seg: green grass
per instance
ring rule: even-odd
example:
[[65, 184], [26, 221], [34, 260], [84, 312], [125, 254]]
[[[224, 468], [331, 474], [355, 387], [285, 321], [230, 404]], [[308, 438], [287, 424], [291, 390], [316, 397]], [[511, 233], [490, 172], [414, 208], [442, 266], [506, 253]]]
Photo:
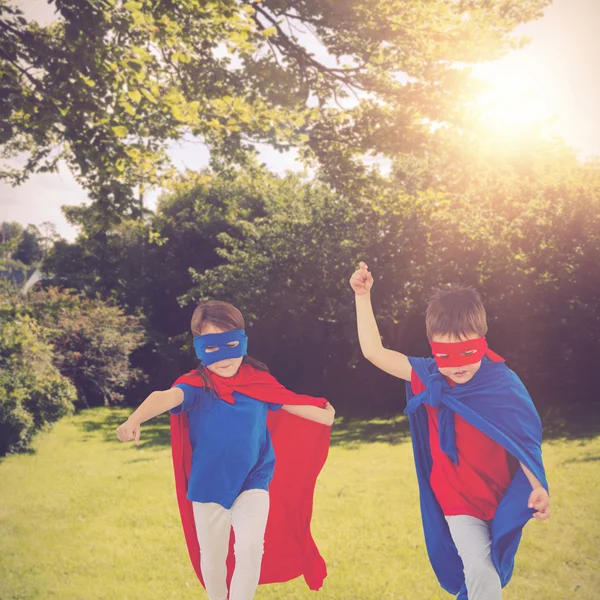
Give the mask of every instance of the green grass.
[[[39, 436], [33, 453], [8, 457], [0, 463], [0, 599], [120, 599], [206, 599], [189, 563], [176, 506], [166, 419], [161, 419], [143, 428], [141, 447], [117, 442], [114, 430], [127, 414], [126, 410], [92, 409], [59, 422], [54, 429]], [[259, 587], [257, 600], [324, 598], [338, 600], [427, 600], [452, 598], [440, 589], [426, 559], [418, 506], [417, 486], [406, 422], [400, 418], [335, 425], [329, 458], [317, 486], [312, 532], [328, 564], [329, 575], [319, 596], [309, 591], [302, 579], [284, 584]], [[505, 600], [595, 600], [600, 597], [600, 571], [598, 564], [600, 541], [600, 435], [577, 439], [556, 439], [544, 445], [545, 462], [551, 484], [553, 517], [548, 523], [532, 522], [526, 527], [513, 579], [505, 591]]]

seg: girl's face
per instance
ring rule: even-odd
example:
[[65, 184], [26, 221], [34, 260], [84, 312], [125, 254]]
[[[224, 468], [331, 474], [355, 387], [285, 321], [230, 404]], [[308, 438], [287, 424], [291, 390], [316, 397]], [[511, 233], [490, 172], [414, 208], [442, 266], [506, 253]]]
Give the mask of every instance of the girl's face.
[[[243, 357], [231, 358], [218, 361], [204, 367], [220, 377], [232, 377], [236, 375], [243, 361]], [[217, 327], [211, 323], [204, 324], [201, 335], [209, 334], [222, 333], [226, 330]], [[226, 345], [230, 347], [235, 347], [240, 343], [237, 341], [232, 341]], [[210, 347], [206, 348], [207, 354], [218, 349], [215, 347]]]

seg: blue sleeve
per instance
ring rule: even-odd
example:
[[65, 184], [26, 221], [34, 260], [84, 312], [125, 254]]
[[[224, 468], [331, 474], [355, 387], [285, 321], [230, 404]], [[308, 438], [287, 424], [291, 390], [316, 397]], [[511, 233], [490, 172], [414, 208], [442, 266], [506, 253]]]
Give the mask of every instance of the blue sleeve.
[[417, 375], [422, 382], [426, 382], [430, 374], [437, 370], [437, 366], [434, 358], [428, 357], [426, 358], [408, 357], [409, 362], [411, 366], [415, 371]]
[[184, 410], [190, 410], [195, 403], [197, 390], [202, 389], [186, 384], [177, 384], [175, 387], [181, 388], [184, 393], [184, 399], [182, 404], [170, 410], [170, 413], [175, 415], [180, 414]]
[[268, 403], [268, 410], [276, 411], [281, 409], [283, 405], [282, 404], [272, 403]]

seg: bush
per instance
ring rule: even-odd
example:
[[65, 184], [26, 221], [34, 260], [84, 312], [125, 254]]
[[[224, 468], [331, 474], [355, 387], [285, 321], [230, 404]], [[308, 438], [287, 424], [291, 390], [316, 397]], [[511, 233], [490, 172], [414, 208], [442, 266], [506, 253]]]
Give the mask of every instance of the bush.
[[78, 391], [78, 405], [82, 407], [117, 404], [123, 401], [125, 389], [139, 382], [143, 377], [142, 371], [131, 367], [129, 359], [131, 353], [144, 344], [144, 333], [139, 318], [125, 315], [121, 308], [99, 298], [89, 299], [71, 290], [59, 291], [56, 287], [30, 293], [26, 304], [19, 308], [31, 314], [46, 330], [54, 350], [54, 363], [63, 375], [72, 381]]
[[6, 311], [0, 318], [0, 455], [21, 450], [27, 447], [34, 433], [73, 411], [73, 404], [77, 398], [77, 393], [73, 385], [61, 374], [52, 361], [52, 349], [45, 339], [45, 331], [27, 314], [13, 320], [6, 318]]

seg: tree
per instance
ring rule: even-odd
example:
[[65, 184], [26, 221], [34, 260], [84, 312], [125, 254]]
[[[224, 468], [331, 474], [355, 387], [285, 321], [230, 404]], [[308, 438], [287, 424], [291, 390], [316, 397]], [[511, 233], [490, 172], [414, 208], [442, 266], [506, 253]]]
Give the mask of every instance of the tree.
[[549, 0], [439, 0], [407, 3], [403, 0], [262, 0], [221, 0], [168, 2], [100, 0], [92, 3], [79, 0], [56, 0], [58, 21], [45, 28], [26, 20], [19, 9], [4, 0], [0, 3], [0, 111], [7, 116], [0, 129], [5, 158], [25, 152], [29, 157], [22, 169], [8, 168], [1, 175], [17, 185], [31, 173], [55, 170], [59, 160], [64, 160], [98, 206], [96, 227], [106, 229], [124, 215], [140, 217], [145, 189], [162, 182], [171, 171], [165, 150], [167, 142], [191, 133], [209, 144], [216, 154], [241, 160], [252, 142], [268, 142], [279, 148], [300, 143], [306, 158], [316, 159], [333, 184], [343, 186], [364, 174], [358, 157], [367, 153], [389, 155], [402, 150], [415, 150], [427, 144], [431, 121], [462, 125], [460, 107], [473, 88], [469, 73], [455, 64], [494, 59], [521, 41], [510, 36], [516, 26], [539, 16]]
[[[256, 191], [262, 196], [264, 216], [249, 220], [238, 214], [236, 232], [219, 234], [221, 264], [203, 272], [194, 272], [195, 286], [180, 300], [190, 303], [207, 298], [221, 299], [234, 303], [245, 315], [251, 339], [250, 351], [266, 362], [285, 383], [303, 392], [325, 395], [338, 403], [344, 413], [389, 410], [390, 399], [401, 393], [397, 382], [376, 371], [361, 359], [356, 336], [355, 311], [348, 280], [359, 260], [366, 258], [377, 274], [378, 314], [382, 331], [388, 340], [408, 330], [414, 316], [415, 300], [427, 282], [423, 277], [431, 216], [435, 213], [435, 197], [413, 198], [398, 190], [392, 191], [386, 181], [372, 174], [368, 187], [363, 185], [363, 196], [342, 197], [327, 185], [291, 175], [281, 178], [274, 176], [264, 177]], [[365, 397], [371, 398], [368, 407], [362, 402]]]
[[52, 268], [56, 282], [85, 289], [88, 294], [111, 289], [130, 314], [142, 308], [149, 341], [136, 364], [152, 374], [154, 385], [165, 386], [195, 364], [188, 328], [194, 301], [216, 297], [236, 304], [245, 315], [251, 339], [250, 352], [265, 361], [284, 382], [298, 390], [325, 395], [336, 401], [343, 413], [365, 411], [364, 398], [371, 398], [368, 410], [398, 409], [401, 388], [396, 380], [378, 372], [361, 358], [357, 340], [353, 299], [347, 280], [360, 259], [367, 261], [375, 274], [374, 305], [385, 345], [417, 356], [430, 354], [424, 332], [424, 311], [430, 290], [453, 282], [475, 286], [482, 293], [489, 316], [489, 341], [527, 383], [540, 407], [562, 406], [563, 393], [577, 399], [577, 405], [591, 405], [593, 364], [598, 363], [600, 251], [600, 171], [597, 160], [582, 165], [564, 145], [533, 136], [500, 148], [486, 146], [482, 140], [467, 147], [448, 141], [445, 154], [397, 157], [390, 179], [370, 173], [356, 193], [343, 195], [329, 185], [293, 173], [281, 178], [254, 164], [251, 168], [191, 175], [160, 201], [157, 215], [148, 214], [144, 222], [125, 221], [107, 232], [107, 261], [98, 261], [99, 242], [84, 234], [73, 244], [57, 247]]
[[0, 259], [11, 259], [21, 239], [23, 232], [23, 227], [19, 223], [14, 221], [12, 222], [3, 221], [0, 225]]
[[490, 319], [490, 336], [497, 350], [506, 357], [531, 388], [539, 403], [567, 409], [561, 402], [564, 397], [578, 397], [569, 406], [577, 408], [593, 402], [593, 381], [590, 376], [600, 356], [595, 340], [600, 336], [600, 290], [596, 282], [600, 276], [600, 165], [597, 158], [582, 164], [574, 152], [561, 141], [545, 139], [535, 127], [515, 135], [499, 134], [482, 130], [480, 139], [467, 146], [455, 138], [446, 147], [447, 152], [421, 159], [411, 156], [400, 156], [395, 159], [394, 182], [415, 192], [429, 190], [444, 194], [445, 206], [442, 215], [449, 228], [439, 228], [435, 237], [436, 251], [431, 254], [427, 271], [442, 281], [456, 280], [477, 286], [484, 298]]
[[481, 292], [489, 314], [491, 344], [525, 380], [540, 408], [564, 408], [562, 399], [569, 396], [571, 409], [589, 405], [594, 401], [592, 372], [600, 357], [596, 341], [600, 335], [600, 169], [597, 160], [581, 165], [572, 151], [557, 141], [532, 138], [513, 145], [511, 150], [472, 145], [462, 156], [472, 155], [471, 160], [455, 161], [453, 155], [428, 158], [401, 157], [391, 182], [372, 176], [363, 197], [343, 198], [324, 185], [287, 178], [273, 184], [278, 200], [265, 203], [265, 218], [240, 224], [238, 236], [220, 235], [222, 264], [195, 276], [196, 285], [184, 298], [191, 301], [211, 296], [233, 302], [250, 318], [254, 343], [264, 359], [298, 385], [308, 381], [338, 400], [342, 410], [348, 410], [369, 393], [384, 404], [397, 402], [399, 387], [358, 365], [355, 317], [347, 281], [358, 260], [365, 258], [375, 273], [374, 301], [381, 332], [388, 346], [415, 355], [429, 355], [424, 330], [425, 305], [431, 289], [454, 282], [474, 286]]
[[[224, 261], [215, 251], [219, 243], [218, 234], [237, 235], [239, 218], [252, 220], [264, 215], [262, 194], [274, 178], [255, 164], [240, 173], [218, 176], [211, 172], [191, 173], [172, 185], [171, 192], [160, 199], [156, 214], [147, 212], [143, 220], [125, 219], [105, 232], [94, 235], [82, 234], [71, 244], [63, 240], [56, 243], [44, 263], [44, 271], [49, 274], [53, 285], [80, 290], [88, 296], [111, 296], [127, 313], [141, 318], [147, 333], [147, 344], [132, 359], [151, 376], [151, 384], [165, 386], [181, 372], [181, 347], [187, 339], [191, 314], [189, 307], [182, 307], [178, 300], [194, 285], [191, 270], [202, 272]], [[72, 219], [85, 220], [93, 207], [78, 207], [70, 213]]]
[[41, 245], [41, 238], [39, 230], [33, 225], [28, 225], [23, 231], [18, 245], [14, 253], [12, 258], [21, 262], [26, 265], [34, 265], [42, 260], [43, 252]]
[[[43, 254], [42, 243], [39, 230], [34, 225], [29, 225], [25, 228], [16, 222], [1, 222], [0, 227], [0, 277], [22, 287], [39, 265]], [[17, 288], [14, 293], [19, 293]]]

